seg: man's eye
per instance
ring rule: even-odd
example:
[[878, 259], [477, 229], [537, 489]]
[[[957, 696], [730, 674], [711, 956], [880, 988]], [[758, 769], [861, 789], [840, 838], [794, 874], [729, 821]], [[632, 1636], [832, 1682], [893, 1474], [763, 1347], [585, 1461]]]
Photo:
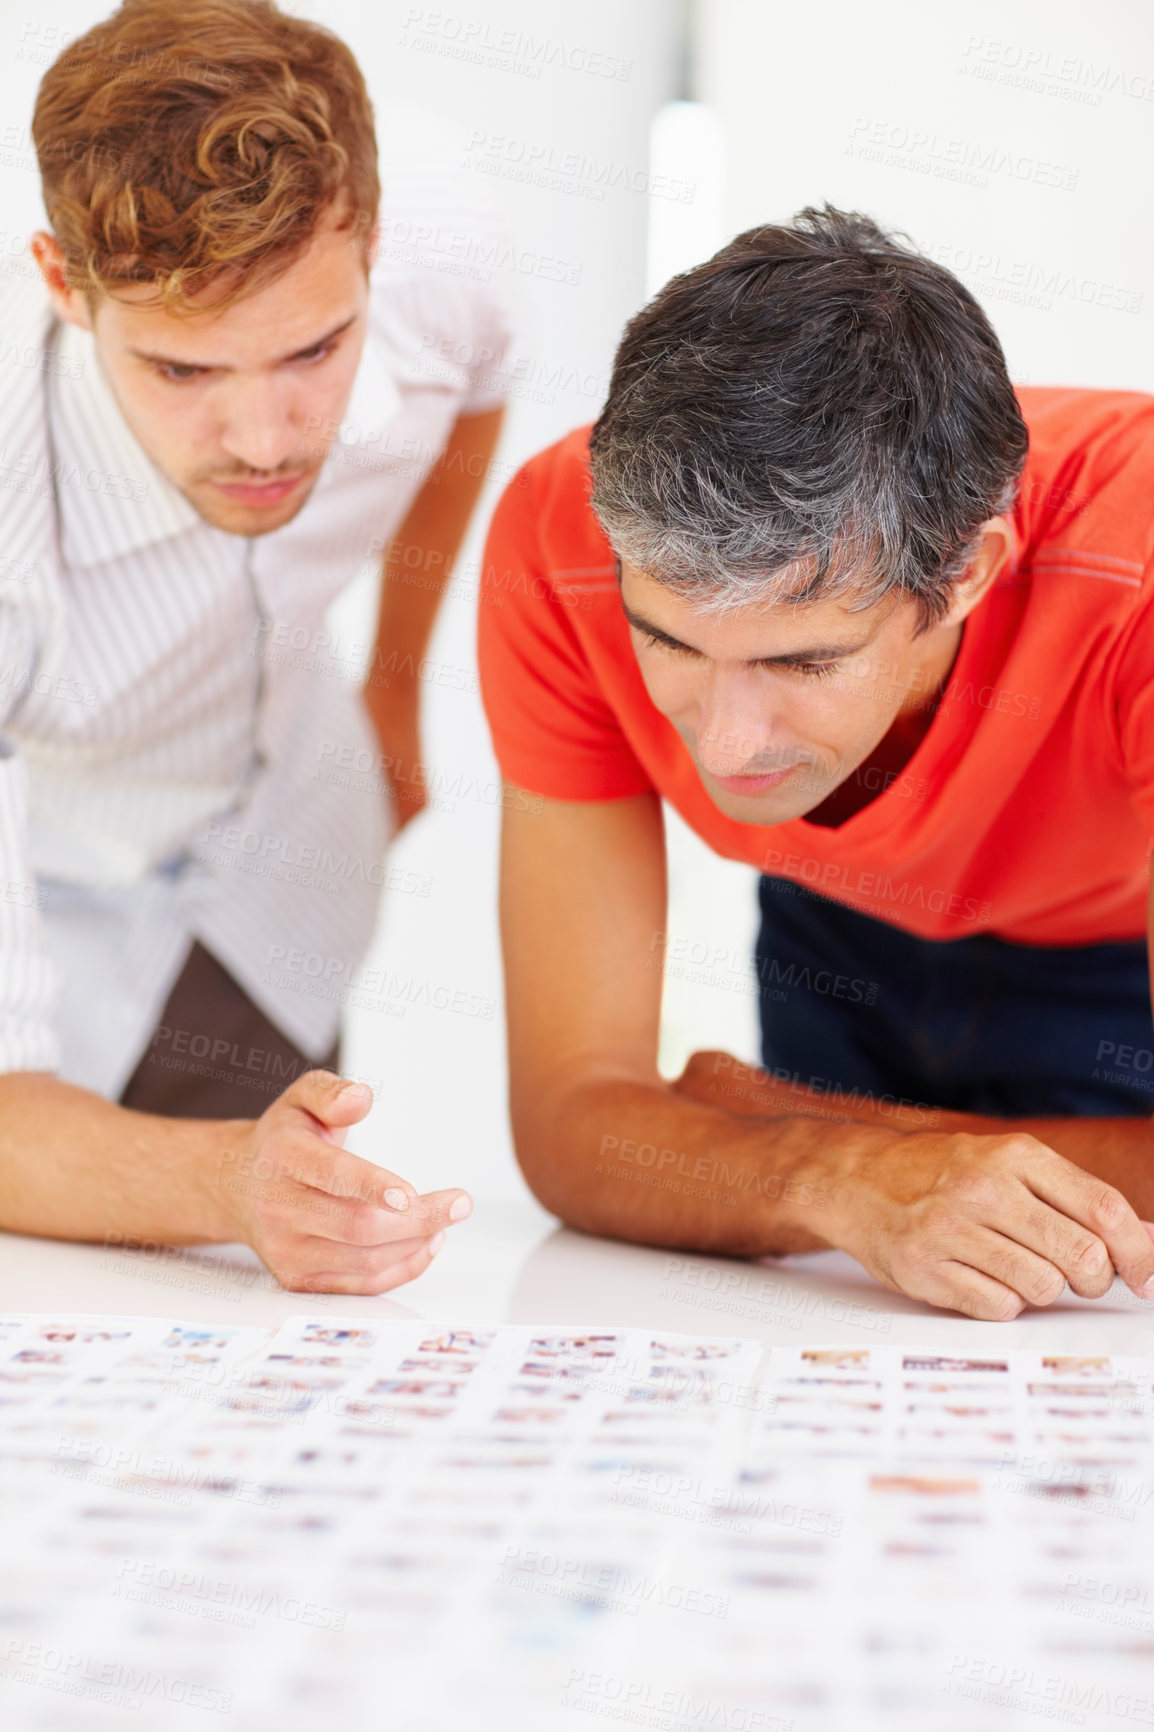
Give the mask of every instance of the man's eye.
[[335, 342], [329, 341], [313, 348], [302, 352], [293, 358], [299, 362], [309, 363], [323, 359], [333, 352], [335, 346]]
[[836, 671], [838, 664], [832, 660], [828, 662], [800, 663], [792, 664], [793, 670], [806, 678], [817, 679], [828, 677]]
[[205, 370], [196, 366], [171, 363], [158, 365], [157, 371], [161, 377], [170, 382], [185, 382], [200, 376]]
[[674, 653], [689, 653], [687, 647], [653, 635], [646, 632], [645, 643], [647, 648], [658, 648]]

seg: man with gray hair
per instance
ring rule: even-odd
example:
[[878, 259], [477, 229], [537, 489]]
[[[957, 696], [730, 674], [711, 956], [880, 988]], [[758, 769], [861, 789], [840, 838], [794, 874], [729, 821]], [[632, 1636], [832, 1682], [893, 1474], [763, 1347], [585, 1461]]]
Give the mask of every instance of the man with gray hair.
[[[1012, 388], [989, 321], [957, 279], [866, 219], [827, 208], [741, 235], [709, 262], [673, 280], [626, 328], [602, 417], [529, 462], [498, 507], [487, 551], [481, 673], [498, 759], [519, 797], [506, 800], [502, 879], [513, 1123], [520, 1162], [538, 1198], [575, 1227], [655, 1244], [754, 1257], [840, 1246], [894, 1290], [981, 1318], [1004, 1319], [1072, 1290], [1098, 1297], [1118, 1273], [1137, 1294], [1154, 1298], [1154, 1136], [1154, 1046], [1147, 958], [1148, 857], [1154, 832], [1154, 398], [1114, 391]], [[718, 852], [761, 869], [762, 1070], [701, 1052], [673, 1084], [657, 1072], [666, 892], [662, 797]]]

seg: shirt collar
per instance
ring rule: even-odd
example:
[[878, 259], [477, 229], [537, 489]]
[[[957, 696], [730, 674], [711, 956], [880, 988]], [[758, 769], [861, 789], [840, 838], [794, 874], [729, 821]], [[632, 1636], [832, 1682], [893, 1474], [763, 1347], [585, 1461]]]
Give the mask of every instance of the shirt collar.
[[202, 521], [198, 512], [151, 460], [126, 422], [105, 375], [91, 334], [67, 323], [60, 327], [48, 396], [62, 557], [67, 568], [89, 568], [190, 530]]

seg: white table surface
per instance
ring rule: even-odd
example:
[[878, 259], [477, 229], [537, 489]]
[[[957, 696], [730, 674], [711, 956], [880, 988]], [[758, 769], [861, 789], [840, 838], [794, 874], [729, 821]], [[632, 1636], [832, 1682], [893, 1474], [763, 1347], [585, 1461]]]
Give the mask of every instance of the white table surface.
[[[765, 1345], [890, 1345], [963, 1356], [1021, 1346], [1044, 1352], [1135, 1353], [1154, 1351], [1154, 1305], [1137, 1302], [1119, 1286], [1097, 1303], [1070, 1298], [1006, 1324], [977, 1323], [890, 1295], [841, 1252], [755, 1264], [622, 1245], [564, 1230], [528, 1199], [479, 1205], [426, 1275], [394, 1296], [366, 1299], [285, 1293], [245, 1248], [128, 1251], [0, 1234], [0, 1311], [112, 1313], [274, 1327], [293, 1313], [474, 1324], [574, 1324], [754, 1336]], [[719, 1627], [700, 1618], [680, 1626], [678, 1611], [616, 1620], [598, 1647], [585, 1625], [551, 1624], [543, 1608], [555, 1602], [518, 1589], [514, 1620], [490, 1624], [483, 1688], [448, 1663], [429, 1681], [414, 1662], [403, 1711], [384, 1717], [372, 1666], [341, 1677], [353, 1694], [340, 1722], [353, 1732], [383, 1726], [438, 1732], [466, 1725], [496, 1732], [549, 1732], [597, 1724], [591, 1713], [621, 1715], [612, 1694], [624, 1678], [656, 1699], [697, 1700], [706, 1678], [710, 1703], [731, 1700], [711, 1669]], [[997, 1683], [1011, 1662], [1081, 1688], [1107, 1680], [1145, 1697], [1141, 1657], [1130, 1656], [1121, 1682], [1113, 1674], [1119, 1658], [1073, 1660], [1068, 1674], [1018, 1621], [1005, 1648], [1002, 1601], [983, 1625], [983, 1599], [960, 1597], [928, 1566], [926, 1592], [943, 1617], [961, 1619], [969, 1635], [943, 1643], [923, 1629], [900, 1664], [890, 1652], [870, 1658], [869, 1595], [846, 1594], [832, 1581], [808, 1612], [827, 1624], [834, 1665], [828, 1703], [725, 1724], [810, 1727], [815, 1732], [887, 1732], [895, 1723], [887, 1689], [915, 1705], [899, 1724], [930, 1732], [1018, 1732], [1050, 1705], [1041, 1685], [1004, 1715]], [[281, 1624], [274, 1618], [213, 1650], [198, 1648], [196, 1663], [238, 1695], [237, 1731], [293, 1671]], [[111, 1723], [95, 1701], [69, 1701], [77, 1717], [59, 1718], [62, 1698], [32, 1688], [40, 1676], [30, 1661], [31, 1675], [0, 1708], [3, 1732], [109, 1731], [128, 1722], [117, 1706]], [[767, 1609], [741, 1601], [726, 1652], [745, 1668], [732, 1686], [736, 1704], [774, 1702], [778, 1673], [794, 1688], [780, 1642], [768, 1658], [750, 1635]], [[110, 1652], [116, 1663], [172, 1653], [174, 1666], [200, 1627], [178, 1607], [145, 1610], [183, 1626], [168, 1632], [174, 1646], [120, 1633]], [[314, 1685], [327, 1660], [327, 1638], [301, 1635], [302, 1666]], [[82, 1651], [70, 1635], [77, 1604], [63, 1585], [55, 1652]], [[981, 1675], [964, 1695], [948, 1694], [954, 1650]], [[1105, 1516], [1093, 1536], [1108, 1577], [1117, 1536]], [[903, 1632], [920, 1603], [898, 1599], [889, 1610]], [[675, 1724], [670, 1715], [630, 1711], [629, 1720], [652, 1727]], [[1043, 1632], [1063, 1643], [1073, 1631], [1054, 1613]], [[147, 1711], [138, 1718], [140, 1732], [174, 1726]], [[1107, 1722], [1080, 1712], [1065, 1716], [1099, 1732]], [[814, 1688], [809, 1656], [799, 1660], [801, 1687]], [[445, 1628], [443, 1653], [456, 1654], [457, 1631]], [[533, 1635], [546, 1624], [553, 1633], [539, 1652]], [[774, 1601], [773, 1615], [797, 1615], [793, 1605]], [[280, 1722], [256, 1715], [261, 1729]]]
[[1154, 1351], [1154, 1303], [1138, 1301], [1119, 1283], [1100, 1301], [1083, 1301], [1070, 1294], [1046, 1310], [1029, 1310], [1012, 1323], [978, 1323], [889, 1293], [846, 1254], [836, 1252], [752, 1263], [624, 1245], [566, 1230], [526, 1197], [522, 1203], [478, 1203], [473, 1218], [453, 1230], [439, 1258], [423, 1277], [390, 1295], [369, 1299], [295, 1293], [281, 1290], [246, 1247], [111, 1249], [0, 1233], [0, 1311], [115, 1313], [273, 1326], [297, 1313], [448, 1320], [463, 1323], [587, 1323], [754, 1336], [765, 1344], [846, 1343], [909, 1345], [946, 1351], [1020, 1347], [1067, 1352], [1148, 1353]]

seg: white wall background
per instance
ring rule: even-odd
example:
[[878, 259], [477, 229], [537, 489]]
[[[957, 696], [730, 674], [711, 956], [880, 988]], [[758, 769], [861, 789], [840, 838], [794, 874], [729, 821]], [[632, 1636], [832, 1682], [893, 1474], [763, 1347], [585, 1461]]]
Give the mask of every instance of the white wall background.
[[[956, 272], [981, 301], [1001, 336], [1015, 380], [1154, 390], [1154, 4], [1139, 0], [959, 0], [943, 6], [920, 0], [814, 0], [805, 5], [753, 0], [696, 0], [692, 12], [691, 91], [719, 121], [725, 152], [723, 236], [827, 202], [871, 214]], [[670, 927], [687, 960], [667, 981], [663, 1058], [672, 1070], [696, 1044], [719, 1044], [719, 1032], [739, 1055], [756, 1052], [755, 1001], [739, 967], [756, 935], [752, 874], [714, 859], [680, 827], [674, 846]]]
[[[866, 210], [956, 269], [992, 313], [1018, 379], [1154, 387], [1154, 9], [1146, 0], [980, 0], [939, 8], [918, 0], [810, 0], [697, 0], [691, 15], [691, 93], [714, 107], [725, 149], [724, 208], [705, 209], [716, 167], [702, 157], [700, 197], [679, 213], [654, 200], [663, 258], [686, 264], [726, 235], [825, 200]], [[521, 271], [515, 279], [531, 388], [514, 399], [497, 480], [532, 451], [595, 415], [621, 323], [644, 300], [648, 203], [644, 188], [650, 124], [661, 105], [679, 93], [686, 15], [679, 1], [454, 0], [454, 12], [387, 0], [333, 0], [292, 8], [336, 28], [360, 56], [380, 111], [413, 101], [442, 112], [460, 129], [462, 160], [505, 165], [477, 179], [502, 203], [523, 246], [573, 265], [580, 280], [557, 284]], [[378, 1086], [379, 1102], [357, 1145], [427, 1186], [460, 1181], [488, 1199], [524, 1194], [508, 1145], [495, 906], [494, 767], [476, 697], [432, 687], [425, 718], [433, 769], [478, 791], [447, 796], [399, 839], [394, 863], [433, 880], [428, 897], [398, 896], [384, 905], [375, 946], [395, 970], [492, 997], [491, 1022], [411, 1006], [403, 1019], [354, 1012], [347, 1030], [348, 1069]], [[756, 1054], [755, 1004], [746, 960], [753, 939], [753, 874], [713, 859], [675, 824], [670, 930], [679, 944], [679, 970], [668, 982], [663, 1060], [672, 1069], [694, 1045], [726, 1045], [747, 1058]], [[62, 43], [108, 10], [87, 0], [2, 0], [0, 21], [0, 250], [17, 250], [42, 216], [27, 129], [36, 83]], [[458, 665], [472, 662], [473, 606], [449, 595], [433, 653]], [[342, 605], [362, 617], [372, 601], [363, 581]], [[597, 166], [636, 187], [597, 186]], [[546, 170], [547, 185], [523, 178], [528, 161]], [[465, 552], [466, 568], [479, 556], [479, 532]]]
[[969, 0], [940, 7], [917, 0], [817, 0], [803, 7], [757, 0], [699, 0], [696, 12], [696, 94], [718, 108], [727, 136], [726, 224], [731, 233], [824, 200], [868, 212], [956, 271], [985, 306], [1000, 332], [1015, 379], [1154, 389], [1154, 7], [1146, 0]]

